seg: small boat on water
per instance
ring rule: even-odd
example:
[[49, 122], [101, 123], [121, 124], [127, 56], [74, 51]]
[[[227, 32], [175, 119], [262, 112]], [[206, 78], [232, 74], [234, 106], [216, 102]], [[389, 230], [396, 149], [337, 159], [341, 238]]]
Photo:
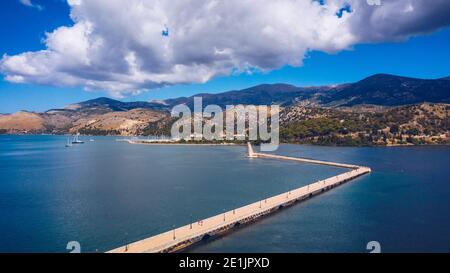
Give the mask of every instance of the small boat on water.
[[65, 146], [67, 148], [72, 146], [72, 143], [70, 142], [70, 138], [67, 138], [67, 142]]
[[79, 140], [79, 134], [77, 134], [73, 139], [72, 144], [84, 144], [84, 141]]

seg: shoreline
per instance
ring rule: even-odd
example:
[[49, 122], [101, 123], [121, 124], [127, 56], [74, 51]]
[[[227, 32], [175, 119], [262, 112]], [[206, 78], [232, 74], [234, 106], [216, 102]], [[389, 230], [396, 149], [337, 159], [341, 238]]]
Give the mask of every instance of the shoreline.
[[[378, 145], [322, 145], [310, 143], [290, 142], [280, 142], [280, 145], [292, 145], [305, 146], [328, 147], [356, 148], [380, 148], [413, 147], [450, 147], [450, 143], [423, 144], [418, 145], [412, 144], [400, 144]], [[215, 146], [245, 146], [245, 143], [228, 143], [224, 144], [220, 143], [192, 143], [186, 142], [188, 143], [136, 143], [134, 144], [163, 145], [192, 145]], [[60, 136], [62, 137], [73, 136], [72, 134], [0, 134], [0, 136], [45, 136]], [[117, 137], [115, 138], [124, 137], [123, 142], [128, 142], [127, 137], [143, 137], [141, 136], [132, 136], [110, 135], [80, 135], [80, 137]]]
[[115, 140], [118, 142], [128, 142], [129, 144], [138, 145], [146, 145], [171, 146], [169, 145], [178, 146], [245, 146], [245, 144], [231, 143], [171, 143], [157, 142], [151, 143], [153, 142], [134, 141], [130, 140], [130, 141], [125, 140], [119, 141], [121, 140]]

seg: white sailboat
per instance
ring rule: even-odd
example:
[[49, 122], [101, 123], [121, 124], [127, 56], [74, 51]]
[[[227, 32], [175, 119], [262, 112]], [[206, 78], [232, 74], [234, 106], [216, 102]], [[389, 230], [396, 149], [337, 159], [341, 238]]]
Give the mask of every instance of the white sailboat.
[[70, 143], [70, 138], [67, 138], [67, 142], [65, 146], [66, 147], [71, 147], [72, 145], [71, 141]]
[[79, 140], [79, 132], [76, 136], [75, 134], [74, 140], [73, 138], [72, 144], [84, 144], [84, 141]]

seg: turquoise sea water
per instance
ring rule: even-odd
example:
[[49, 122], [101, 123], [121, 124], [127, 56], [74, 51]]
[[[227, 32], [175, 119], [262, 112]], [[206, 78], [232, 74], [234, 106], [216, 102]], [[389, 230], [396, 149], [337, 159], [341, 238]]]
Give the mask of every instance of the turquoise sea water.
[[[0, 136], [0, 252], [68, 252], [65, 245], [70, 241], [79, 241], [84, 252], [104, 251], [210, 216], [343, 172], [344, 169], [291, 162], [262, 159], [246, 159], [246, 147], [204, 146], [147, 146], [116, 142], [110, 137], [96, 137], [94, 142], [87, 142], [82, 145], [65, 148], [66, 137], [57, 136]], [[374, 173], [279, 213], [213, 242], [193, 248], [192, 252], [366, 252], [366, 242], [377, 240], [381, 243], [383, 251], [390, 252], [450, 251], [450, 147], [380, 148], [342, 148], [283, 145], [276, 153], [371, 166]]]

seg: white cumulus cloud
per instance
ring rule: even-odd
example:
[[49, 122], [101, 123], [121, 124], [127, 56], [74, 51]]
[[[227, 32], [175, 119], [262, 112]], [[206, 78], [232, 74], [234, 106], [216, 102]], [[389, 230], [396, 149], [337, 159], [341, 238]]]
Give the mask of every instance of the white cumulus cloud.
[[[63, 86], [82, 86], [88, 90], [107, 90], [112, 96], [120, 97], [167, 85], [186, 83], [203, 83], [217, 76], [254, 70], [269, 71], [286, 65], [301, 66], [305, 54], [311, 50], [334, 52], [346, 49], [357, 43], [404, 39], [411, 36], [432, 31], [450, 25], [450, 0], [435, 0], [431, 3], [424, 0], [382, 0], [382, 6], [370, 6], [364, 1], [330, 0], [326, 1], [308, 0], [172, 0], [68, 0], [74, 25], [61, 27], [46, 35], [44, 51], [26, 52], [15, 56], [4, 55], [0, 61], [0, 70], [8, 81]], [[351, 11], [344, 11], [341, 16], [337, 16], [338, 11], [349, 3]]]

